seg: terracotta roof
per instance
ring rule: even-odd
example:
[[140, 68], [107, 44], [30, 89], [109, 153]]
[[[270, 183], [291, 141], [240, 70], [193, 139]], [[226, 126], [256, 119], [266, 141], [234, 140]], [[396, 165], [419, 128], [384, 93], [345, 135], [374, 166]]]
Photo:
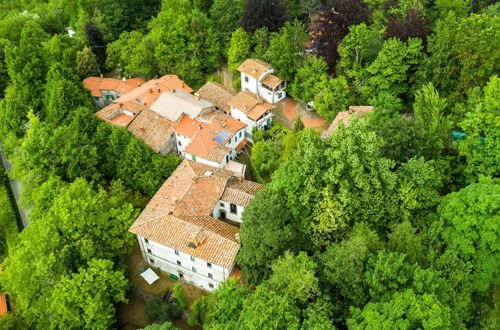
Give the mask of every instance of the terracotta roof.
[[83, 80], [84, 86], [91, 91], [91, 95], [94, 97], [101, 97], [102, 95], [101, 90], [113, 90], [122, 94], [126, 94], [145, 82], [140, 78], [135, 78], [129, 79], [124, 81], [120, 79], [110, 78], [93, 77], [89, 77]]
[[251, 92], [247, 91], [244, 91], [239, 93], [230, 100], [229, 105], [241, 111], [247, 115], [250, 119], [255, 120], [259, 119], [266, 111], [270, 110], [275, 108], [275, 106], [262, 99]]
[[193, 90], [175, 75], [166, 75], [164, 76], [147, 82], [118, 98], [114, 103], [124, 103], [130, 101], [147, 106], [151, 106], [155, 102], [158, 97], [166, 91], [178, 90], [182, 90], [190, 94]]
[[219, 108], [229, 113], [230, 109], [228, 103], [232, 97], [236, 95], [236, 92], [227, 88], [220, 84], [215, 82], [208, 82], [200, 88], [197, 92], [200, 97], [212, 103]]
[[213, 109], [213, 104], [200, 98], [199, 96], [195, 96], [183, 90], [176, 90], [172, 91], [166, 91], [161, 94], [149, 108], [169, 120], [177, 122], [181, 118], [184, 113], [192, 118], [197, 118], [205, 110]]
[[162, 117], [149, 109], [146, 108], [139, 113], [133, 120], [128, 127], [128, 130], [132, 132], [136, 136], [140, 138], [153, 150], [158, 153], [172, 134], [174, 123]]
[[221, 112], [211, 112], [203, 116], [203, 120], [208, 121], [208, 123], [191, 119], [182, 118], [180, 122], [175, 127], [176, 132], [193, 140], [185, 150], [185, 152], [210, 161], [220, 162], [230, 153], [231, 149], [225, 146], [228, 140], [232, 139], [237, 132], [247, 126], [247, 125]]
[[95, 113], [96, 116], [106, 121], [115, 125], [120, 126], [127, 127], [130, 123], [141, 110], [144, 107], [134, 102], [126, 102], [125, 104], [121, 103], [120, 104], [112, 103]]
[[[175, 210], [179, 208], [191, 215], [195, 214], [202, 215], [210, 215], [215, 205], [222, 194], [226, 181], [233, 175], [229, 170], [215, 168], [211, 166], [184, 159], [177, 168], [161, 187], [131, 227], [131, 229], [145, 221], [149, 221], [163, 215], [176, 212], [177, 215], [181, 212]], [[186, 196], [193, 201], [193, 206], [185, 205], [184, 199]], [[203, 196], [197, 201], [196, 196]], [[206, 176], [207, 172], [211, 173], [210, 177]], [[213, 181], [204, 180], [204, 178], [208, 178]]]
[[5, 294], [0, 294], [0, 317], [4, 315], [8, 312], [8, 308], [6, 296]]
[[322, 134], [322, 138], [325, 139], [329, 138], [333, 133], [339, 126], [340, 122], [343, 122], [345, 126], [348, 126], [351, 118], [354, 114], [358, 117], [362, 117], [368, 113], [373, 111], [373, 106], [349, 106], [349, 110], [345, 111], [339, 112], [327, 130]]
[[205, 123], [191, 118], [188, 116], [183, 116], [180, 121], [175, 124], [174, 128], [175, 132], [185, 137], [192, 139], [198, 131], [204, 128], [205, 127]]
[[[146, 222], [130, 231], [155, 242], [183, 252], [214, 264], [227, 268], [232, 268], [239, 249], [239, 244], [236, 239], [239, 230], [235, 227], [213, 218], [209, 216], [196, 216], [192, 217], [186, 216], [165, 215], [151, 221]], [[196, 234], [203, 238], [195, 248], [189, 246]]]
[[[232, 189], [227, 194], [236, 196], [236, 190], [249, 195], [259, 191], [263, 186], [252, 182], [236, 179], [232, 172], [184, 159], [151, 200], [143, 211], [128, 230], [133, 233], [169, 247], [173, 248], [218, 265], [228, 268], [233, 266], [239, 246], [239, 242], [237, 236], [238, 228], [211, 217], [212, 211], [227, 189]], [[193, 237], [202, 233], [205, 238], [197, 248], [189, 248], [188, 244]], [[244, 196], [239, 199], [245, 201], [250, 197]]]
[[235, 149], [238, 151], [242, 150], [246, 145], [248, 141], [245, 137], [236, 147]]
[[247, 59], [239, 66], [237, 70], [250, 76], [256, 79], [258, 79], [263, 74], [267, 71], [272, 68], [270, 64], [266, 62], [259, 59]]
[[236, 178], [231, 178], [228, 182], [223, 194], [220, 199], [233, 204], [234, 204], [246, 207], [248, 204], [258, 192], [264, 189], [263, 185], [258, 183], [246, 180], [239, 180]]
[[282, 80], [278, 77], [275, 75], [271, 74], [267, 74], [261, 81], [261, 83], [273, 89], [280, 85], [282, 82]]
[[258, 104], [254, 107], [248, 112], [247, 113], [247, 117], [248, 117], [253, 120], [256, 121], [266, 112], [275, 108], [274, 105], [271, 104], [267, 102], [262, 102], [264, 103]]

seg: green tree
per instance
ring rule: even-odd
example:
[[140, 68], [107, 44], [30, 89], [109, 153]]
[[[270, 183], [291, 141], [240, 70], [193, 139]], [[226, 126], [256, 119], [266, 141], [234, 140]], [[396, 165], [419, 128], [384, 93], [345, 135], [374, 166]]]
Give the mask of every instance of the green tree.
[[406, 44], [397, 39], [393, 38], [384, 42], [382, 48], [373, 62], [366, 68], [368, 75], [367, 82], [367, 86], [361, 88], [361, 94], [366, 98], [376, 95], [382, 92], [388, 92], [395, 96], [399, 96], [408, 92], [410, 87], [409, 83], [412, 72], [414, 72], [421, 61], [422, 42], [421, 39], [414, 39], [410, 38]]
[[326, 80], [322, 80], [318, 85], [319, 91], [314, 98], [314, 103], [316, 111], [321, 115], [325, 117], [330, 121], [332, 121], [340, 111], [346, 111], [349, 105], [351, 105], [353, 100], [350, 88], [346, 79], [343, 75], [338, 77]]
[[[114, 265], [112, 261], [106, 260], [94, 259], [88, 262], [88, 268], [80, 268], [78, 273], [68, 276], [63, 276], [54, 288], [52, 295], [50, 307], [51, 314], [50, 317], [51, 327], [57, 328], [61, 327], [74, 328], [108, 328], [114, 323], [115, 309], [115, 304], [119, 302], [126, 302], [125, 294], [128, 283], [123, 272], [114, 270]], [[97, 292], [101, 293], [96, 295]]]
[[244, 6], [244, 0], [214, 0], [209, 12], [211, 20], [217, 23], [213, 25], [221, 39], [221, 43], [224, 49], [221, 53], [226, 54], [225, 48], [228, 48], [232, 33], [240, 26], [240, 22]]
[[234, 74], [238, 73], [237, 69], [250, 55], [251, 44], [249, 35], [241, 28], [239, 28], [233, 32], [231, 37], [230, 44], [228, 51], [228, 67]]
[[210, 25], [210, 21], [205, 14], [197, 9], [193, 9], [189, 0], [168, 0], [163, 2], [163, 6], [162, 10], [158, 15], [150, 24], [151, 29], [149, 35], [150, 39], [155, 43], [155, 57], [160, 73], [165, 74], [170, 73], [174, 73], [178, 75], [189, 84], [197, 86], [202, 84], [202, 79], [203, 73], [212, 72], [218, 64], [218, 57], [220, 53], [220, 46], [214, 31]]
[[107, 66], [111, 68], [116, 68], [123, 71], [121, 72], [126, 76], [134, 76], [139, 75], [150, 79], [158, 72], [157, 65], [154, 55], [155, 45], [151, 39], [138, 31], [123, 32], [118, 39], [107, 46]]
[[59, 63], [54, 63], [47, 74], [47, 81], [45, 85], [44, 102], [44, 108], [43, 108], [45, 120], [50, 123], [57, 124], [66, 121], [66, 119], [70, 114], [70, 112], [81, 106], [91, 107], [89, 94], [83, 87], [80, 81], [79, 82], [72, 72]]
[[336, 329], [332, 323], [333, 305], [325, 299], [319, 299], [314, 302], [308, 305], [307, 309], [303, 310], [304, 319], [301, 326], [301, 330], [332, 330]]
[[269, 279], [262, 284], [270, 290], [272, 290], [281, 295], [286, 296], [298, 303], [304, 304], [319, 294], [318, 280], [315, 274], [317, 265], [305, 252], [301, 252], [296, 256], [287, 251], [284, 255], [277, 259], [271, 266], [273, 273]]
[[323, 59], [315, 57], [309, 57], [306, 61], [297, 71], [297, 73], [293, 81], [290, 85], [288, 91], [293, 98], [306, 102], [312, 101], [319, 92], [321, 88], [328, 78], [327, 73], [328, 67], [326, 63]]
[[271, 271], [270, 266], [272, 261], [289, 249], [293, 251], [297, 249], [297, 229], [292, 217], [287, 209], [282, 195], [269, 189], [265, 189], [257, 194], [251, 202], [245, 209], [240, 235], [241, 243], [241, 247], [238, 256], [238, 263], [242, 268], [246, 280], [251, 283], [258, 283], [269, 275]]
[[415, 329], [419, 328], [434, 329], [452, 328], [450, 318], [450, 313], [449, 308], [438, 301], [434, 295], [430, 294], [418, 295], [413, 290], [409, 289], [402, 292], [395, 293], [391, 299], [385, 302], [369, 302], [363, 309], [355, 308], [352, 309], [352, 316], [347, 320], [347, 324], [350, 329], [373, 329], [386, 328], [397, 329]]
[[172, 323], [170, 322], [166, 322], [162, 324], [153, 324], [149, 325], [144, 328], [141, 329], [143, 330], [175, 330], [179, 328], [174, 327]]
[[392, 225], [391, 231], [388, 235], [387, 249], [390, 251], [401, 253], [406, 255], [406, 260], [411, 263], [419, 262], [417, 263], [423, 264], [425, 260], [425, 255], [424, 246], [422, 241], [422, 237], [411, 224], [408, 220], [404, 222]]
[[270, 41], [271, 35], [267, 27], [262, 27], [254, 32], [251, 39], [253, 51], [252, 50], [252, 55], [254, 58], [263, 59], [267, 58], [267, 52], [269, 48]]
[[77, 52], [76, 59], [76, 71], [82, 79], [87, 77], [92, 76], [99, 74], [99, 71], [96, 58], [95, 56], [89, 47], [85, 47], [82, 51]]
[[340, 308], [343, 315], [347, 314], [349, 306], [361, 306], [368, 301], [368, 291], [365, 281], [364, 275], [367, 265], [368, 258], [384, 246], [375, 231], [370, 230], [366, 224], [357, 223], [347, 238], [341, 242], [330, 245], [324, 252], [319, 255], [320, 264], [320, 279], [325, 289], [332, 295], [337, 295], [343, 298], [338, 300], [344, 304]]
[[187, 304], [183, 289], [181, 285], [180, 284], [176, 284], [173, 288], [173, 292], [172, 297], [176, 299], [178, 301], [180, 309], [185, 309], [187, 306]]
[[273, 34], [270, 41], [270, 44], [267, 55], [267, 60], [273, 65], [277, 72], [283, 79], [288, 80], [293, 79], [299, 67], [302, 60], [302, 52], [304, 43], [307, 38], [307, 34], [303, 25], [297, 19], [292, 22], [286, 22], [279, 32]]
[[244, 302], [242, 310], [237, 324], [237, 328], [276, 329], [299, 329], [300, 321], [300, 311], [290, 298], [279, 294], [260, 285], [252, 296], [251, 294]]
[[498, 152], [498, 147], [500, 143], [500, 122], [498, 113], [500, 106], [497, 95], [500, 91], [500, 79], [494, 75], [481, 92], [479, 88], [473, 89], [469, 94], [469, 99], [465, 108], [466, 113], [463, 120], [459, 124], [459, 126], [467, 136], [464, 140], [457, 143], [459, 154], [466, 159], [465, 169], [464, 172], [469, 182], [475, 182], [480, 175], [498, 177], [500, 172], [500, 156]]
[[481, 178], [478, 183], [472, 184], [461, 190], [450, 194], [444, 197], [438, 210], [442, 225], [440, 235], [449, 248], [455, 250], [461, 259], [473, 263], [473, 286], [478, 290], [486, 290], [490, 284], [498, 282], [500, 266], [500, 229], [497, 225], [499, 220], [498, 212], [499, 210], [498, 201], [500, 193], [500, 186], [497, 179]]

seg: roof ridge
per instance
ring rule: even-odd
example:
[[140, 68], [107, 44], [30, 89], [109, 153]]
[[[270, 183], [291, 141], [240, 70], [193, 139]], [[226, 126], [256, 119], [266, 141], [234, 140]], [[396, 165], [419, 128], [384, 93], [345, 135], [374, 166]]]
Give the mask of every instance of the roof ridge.
[[[221, 226], [225, 225], [233, 227], [237, 230], [237, 227], [235, 227], [220, 220], [214, 218], [210, 216], [200, 215], [195, 215], [191, 216], [181, 216], [185, 218], [181, 218], [180, 216], [176, 216], [176, 218], [184, 222], [198, 227], [202, 229], [204, 229], [210, 232], [227, 241], [229, 241], [236, 244], [240, 244], [236, 242], [204, 226], [195, 224], [192, 222], [188, 220], [186, 220], [186, 218], [190, 218], [203, 217], [209, 219], [214, 222], [214, 226], [215, 225], [221, 225]], [[221, 222], [220, 224], [215, 222]]]

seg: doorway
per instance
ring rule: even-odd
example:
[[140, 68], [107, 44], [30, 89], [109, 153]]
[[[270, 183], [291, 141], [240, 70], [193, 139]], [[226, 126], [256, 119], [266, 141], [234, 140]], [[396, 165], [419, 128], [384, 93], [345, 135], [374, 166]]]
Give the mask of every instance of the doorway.
[[220, 219], [222, 220], [226, 220], [226, 212], [224, 211], [220, 211]]

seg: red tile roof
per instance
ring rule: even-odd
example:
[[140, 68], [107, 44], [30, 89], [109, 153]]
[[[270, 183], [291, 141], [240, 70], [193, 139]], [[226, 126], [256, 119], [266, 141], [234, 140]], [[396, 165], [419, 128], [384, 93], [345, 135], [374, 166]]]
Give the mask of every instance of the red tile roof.
[[349, 106], [349, 110], [345, 111], [339, 112], [326, 131], [322, 134], [322, 138], [325, 139], [329, 138], [338, 127], [341, 121], [346, 126], [348, 126], [351, 118], [354, 114], [358, 117], [362, 117], [368, 113], [373, 111], [373, 106]]
[[228, 103], [232, 97], [236, 95], [236, 92], [227, 88], [220, 84], [215, 82], [208, 82], [200, 88], [197, 92], [200, 97], [212, 103], [220, 109], [225, 111], [227, 113], [231, 112]]
[[[232, 268], [239, 246], [239, 242], [236, 234], [239, 232], [237, 228], [214, 218], [210, 216], [215, 206], [224, 194], [228, 187], [233, 190], [240, 190], [245, 194], [249, 195], [263, 188], [262, 185], [234, 178], [232, 172], [185, 159], [165, 182], [129, 229], [133, 233], [169, 247], [177, 249], [226, 268]], [[186, 245], [193, 236], [201, 232], [205, 233], [206, 237], [205, 241], [195, 249], [190, 248]]]
[[260, 97], [251, 92], [247, 91], [242, 91], [235, 96], [230, 100], [228, 104], [233, 107], [241, 111], [247, 115], [251, 119], [255, 121], [257, 120], [267, 111], [275, 108], [275, 106], [265, 101]]
[[93, 77], [89, 77], [84, 79], [83, 83], [86, 88], [90, 90], [93, 97], [101, 97], [102, 95], [101, 90], [113, 90], [123, 95], [129, 92], [145, 82], [140, 78], [135, 78], [129, 79], [124, 81], [120, 79], [110, 78]]
[[145, 108], [134, 118], [128, 127], [128, 130], [132, 132], [136, 136], [141, 139], [153, 150], [158, 153], [159, 153], [168, 140], [171, 139], [171, 135], [173, 134], [173, 129], [174, 123], [164, 118], [148, 108]]
[[242, 150], [246, 145], [248, 141], [245, 137], [236, 147], [235, 149], [238, 151]]
[[0, 294], [0, 317], [4, 315], [8, 312], [8, 308], [6, 296], [5, 294]]

